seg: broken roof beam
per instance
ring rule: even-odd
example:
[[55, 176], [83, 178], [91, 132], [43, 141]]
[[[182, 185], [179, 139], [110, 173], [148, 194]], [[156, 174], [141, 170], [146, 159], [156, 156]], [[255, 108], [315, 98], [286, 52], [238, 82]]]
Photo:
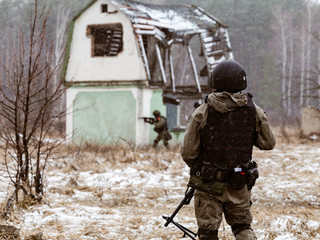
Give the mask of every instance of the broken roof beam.
[[[168, 45], [168, 42], [166, 40], [166, 36], [162, 31], [155, 27], [151, 28], [148, 28], [148, 29], [144, 27], [143, 29], [139, 28], [135, 28], [135, 33], [141, 35], [151, 35], [153, 36], [160, 41], [166, 46]], [[146, 24], [145, 26], [147, 26]]]
[[169, 29], [174, 29], [174, 26], [171, 24], [169, 24], [161, 22], [155, 20], [151, 20], [142, 18], [134, 18], [132, 21], [133, 23], [149, 25], [153, 26], [158, 27]]
[[224, 32], [226, 39], [229, 50], [230, 48], [229, 55], [230, 53], [229, 57], [230, 55], [229, 59], [234, 59], [234, 58], [231, 46], [230, 38], [228, 32], [224, 30]]
[[146, 30], [136, 29], [135, 32], [136, 34], [141, 35], [155, 35], [156, 34], [155, 30]]
[[210, 14], [209, 14], [206, 12], [200, 7], [193, 5], [191, 5], [192, 8], [197, 10], [199, 11], [204, 15], [210, 18], [216, 22], [217, 23], [224, 28], [228, 28], [228, 26], [221, 23], [220, 20]]
[[[218, 43], [213, 40], [217, 37], [211, 34], [211, 32], [207, 31], [200, 34], [200, 37], [202, 45], [203, 52], [205, 57], [207, 61], [207, 66], [208, 76], [210, 76], [210, 73], [216, 65], [224, 60], [226, 60], [225, 51], [220, 49], [214, 50], [210, 50]], [[228, 46], [230, 49], [230, 56], [228, 59], [233, 59], [233, 57], [229, 40], [229, 36], [227, 35], [227, 31], [222, 31], [222, 29], [220, 29], [221, 33], [223, 33]], [[217, 59], [215, 58], [222, 54], [223, 55], [219, 58]]]
[[135, 35], [138, 37], [138, 41], [140, 45], [140, 50], [144, 61], [144, 65], [147, 73], [148, 80], [151, 81], [151, 76], [150, 72], [149, 65], [147, 58], [146, 52], [144, 46], [142, 36], [139, 34]]
[[189, 44], [187, 45], [188, 53], [192, 66], [194, 75], [197, 88], [199, 93], [201, 93], [201, 88], [199, 78], [197, 71], [196, 65], [194, 59], [192, 52], [192, 50]]
[[133, 24], [133, 26], [132, 24], [133, 28], [138, 29], [150, 30], [154, 30], [155, 28], [155, 26], [143, 24]]
[[[207, 52], [206, 44], [204, 42], [203, 38], [209, 34], [209, 32], [207, 31], [205, 32], [204, 32], [200, 34], [199, 33], [199, 38], [200, 38], [202, 54], [203, 54], [206, 60], [206, 67], [208, 76], [210, 77], [211, 72], [211, 68], [210, 59], [213, 57], [208, 57]], [[213, 59], [214, 61], [214, 58]], [[209, 79], [208, 80], [209, 82]]]
[[166, 76], [163, 63], [161, 54], [159, 45], [158, 44], [157, 42], [155, 45], [158, 61], [158, 62], [160, 66], [161, 73], [162, 79], [165, 85], [167, 82]]
[[173, 60], [172, 56], [171, 47], [169, 47], [168, 50], [169, 65], [169, 69], [171, 78], [172, 92], [174, 92], [175, 94], [176, 90], [175, 76], [174, 73]]
[[211, 51], [207, 53], [209, 57], [223, 54], [225, 52], [222, 50], [217, 50], [215, 51]]

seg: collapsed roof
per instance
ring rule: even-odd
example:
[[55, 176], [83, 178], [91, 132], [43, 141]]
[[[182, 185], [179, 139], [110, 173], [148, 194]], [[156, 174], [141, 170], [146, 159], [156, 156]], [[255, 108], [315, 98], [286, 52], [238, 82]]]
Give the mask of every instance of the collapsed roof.
[[121, 0], [112, 0], [112, 2], [128, 15], [132, 18], [132, 23], [138, 23], [152, 25], [157, 27], [164, 28], [168, 29], [172, 34], [177, 34], [180, 38], [187, 34], [201, 33], [206, 29], [215, 29], [219, 26], [224, 26], [217, 19], [207, 14], [200, 8], [192, 5], [191, 6], [177, 5], [167, 5], [145, 4], [140, 3], [131, 1]]
[[[193, 5], [166, 5], [148, 4], [125, 0], [110, 0], [113, 4], [130, 17], [136, 36], [139, 41], [140, 49], [144, 62], [150, 86], [159, 86], [163, 88], [164, 92], [170, 95], [177, 95], [197, 98], [203, 94], [211, 91], [209, 79], [210, 73], [217, 64], [226, 59], [233, 59], [229, 37], [225, 26], [216, 18], [208, 14], [202, 9]], [[199, 54], [195, 54], [198, 50]]]

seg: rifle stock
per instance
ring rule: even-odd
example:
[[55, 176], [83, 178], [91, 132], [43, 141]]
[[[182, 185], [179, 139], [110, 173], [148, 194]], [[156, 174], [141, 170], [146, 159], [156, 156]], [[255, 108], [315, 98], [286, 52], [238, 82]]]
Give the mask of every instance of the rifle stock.
[[[184, 233], [183, 238], [186, 238], [184, 237], [189, 236], [191, 239], [196, 240], [197, 233], [195, 233], [189, 229], [176, 222], [173, 220], [171, 220], [171, 223], [175, 225], [178, 228]], [[166, 221], [168, 218], [169, 217], [163, 216], [163, 217]]]

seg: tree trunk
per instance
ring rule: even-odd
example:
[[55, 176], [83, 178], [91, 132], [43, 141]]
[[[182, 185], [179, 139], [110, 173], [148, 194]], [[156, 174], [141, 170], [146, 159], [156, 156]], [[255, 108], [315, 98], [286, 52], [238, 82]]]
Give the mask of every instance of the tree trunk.
[[306, 101], [306, 105], [309, 106], [310, 104], [310, 77], [311, 63], [310, 65], [311, 59], [311, 22], [312, 18], [311, 9], [311, 4], [307, 4], [307, 15], [308, 19], [307, 36], [307, 63], [306, 82], [306, 94], [307, 96]]
[[286, 81], [287, 75], [286, 77], [287, 59], [287, 47], [285, 27], [285, 21], [284, 17], [280, 12], [280, 16], [278, 16], [279, 25], [280, 29], [281, 39], [282, 59], [282, 68], [281, 73], [282, 71], [282, 105], [285, 112], [287, 112], [287, 94]]
[[301, 67], [300, 86], [300, 108], [302, 108], [304, 104], [304, 83], [305, 65], [305, 30], [306, 29], [302, 28], [301, 39]]
[[317, 81], [318, 85], [318, 107], [320, 110], [320, 45], [318, 45], [317, 58], [318, 56], [317, 67], [317, 71], [318, 77]]
[[293, 78], [294, 58], [294, 51], [293, 47], [294, 43], [294, 33], [292, 25], [292, 18], [291, 20], [290, 27], [289, 46], [290, 55], [289, 70], [288, 89], [288, 107], [287, 116], [290, 117], [292, 113], [292, 97], [291, 95]]

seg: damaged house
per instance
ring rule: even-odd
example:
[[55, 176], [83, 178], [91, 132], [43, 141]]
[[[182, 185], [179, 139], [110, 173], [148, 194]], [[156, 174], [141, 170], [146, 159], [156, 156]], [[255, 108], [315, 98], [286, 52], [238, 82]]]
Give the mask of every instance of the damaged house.
[[200, 101], [211, 91], [209, 79], [210, 71], [220, 62], [226, 59], [233, 59], [230, 43], [226, 27], [215, 18], [196, 6], [159, 5], [147, 4], [126, 0], [94, 0], [73, 19], [69, 36], [65, 75], [65, 83], [70, 87], [67, 91], [67, 106], [68, 112], [66, 124], [67, 134], [71, 134], [75, 142], [88, 141], [111, 143], [124, 141], [139, 145], [151, 143], [156, 136], [152, 127], [138, 117], [152, 117], [152, 112], [157, 109], [168, 119], [169, 128], [173, 134], [172, 142], [181, 142], [183, 138], [183, 131], [187, 119], [194, 109], [193, 104]]

